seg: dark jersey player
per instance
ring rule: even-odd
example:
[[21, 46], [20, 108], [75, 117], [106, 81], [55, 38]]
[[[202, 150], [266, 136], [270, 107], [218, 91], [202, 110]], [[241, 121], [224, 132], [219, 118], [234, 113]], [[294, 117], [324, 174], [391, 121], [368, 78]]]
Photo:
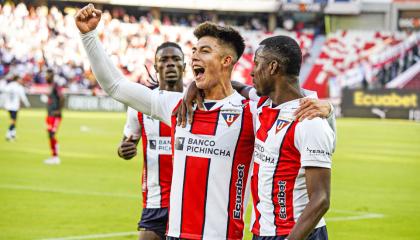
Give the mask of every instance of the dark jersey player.
[[60, 164], [60, 160], [58, 156], [58, 143], [56, 137], [56, 133], [61, 122], [62, 116], [62, 108], [64, 105], [64, 98], [60, 87], [54, 81], [54, 73], [52, 69], [47, 70], [46, 79], [47, 83], [49, 84], [50, 90], [48, 97], [47, 108], [48, 116], [47, 114], [46, 122], [49, 140], [51, 151], [51, 157], [44, 161], [45, 164]]
[[[133, 158], [137, 153], [137, 144], [142, 137], [143, 157], [144, 161], [143, 168], [142, 184], [143, 202], [143, 209], [141, 219], [138, 224], [139, 236], [139, 240], [161, 240], [165, 239], [165, 233], [168, 220], [168, 212], [170, 192], [172, 176], [171, 132], [171, 128], [163, 122], [154, 119], [147, 115], [128, 107], [127, 114], [127, 119], [124, 131], [124, 138], [118, 149], [118, 155], [122, 158], [127, 160]], [[155, 69], [159, 77], [158, 81], [159, 87], [153, 91], [162, 90], [176, 92], [182, 92], [183, 88], [183, 73], [185, 68], [184, 55], [181, 48], [178, 44], [171, 42], [166, 42], [157, 47], [155, 58]]]

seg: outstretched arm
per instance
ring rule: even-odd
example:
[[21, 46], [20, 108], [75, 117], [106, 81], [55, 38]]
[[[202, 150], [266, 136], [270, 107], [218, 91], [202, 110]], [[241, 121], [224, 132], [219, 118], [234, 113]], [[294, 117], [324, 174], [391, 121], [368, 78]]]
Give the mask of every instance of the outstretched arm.
[[81, 38], [91, 64], [94, 75], [101, 86], [111, 97], [133, 108], [146, 114], [151, 115], [151, 105], [152, 91], [146, 87], [135, 83], [125, 79], [121, 72], [116, 68], [106, 53], [97, 35], [96, 29], [101, 17], [101, 11], [94, 8], [92, 4], [89, 5], [81, 9], [76, 15], [76, 24], [81, 33]]

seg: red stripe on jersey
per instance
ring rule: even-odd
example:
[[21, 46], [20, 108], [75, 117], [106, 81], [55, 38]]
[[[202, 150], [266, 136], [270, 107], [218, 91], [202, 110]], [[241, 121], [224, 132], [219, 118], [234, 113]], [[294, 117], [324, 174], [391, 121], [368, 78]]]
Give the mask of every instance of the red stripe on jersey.
[[274, 211], [276, 230], [277, 235], [288, 235], [295, 223], [293, 212], [293, 191], [295, 183], [300, 167], [300, 154], [294, 144], [294, 136], [295, 128], [298, 122], [291, 122], [291, 126], [288, 128], [279, 150], [280, 151], [279, 158], [273, 178], [273, 182], [272, 199], [274, 207]]
[[171, 135], [171, 128], [169, 126], [162, 122], [159, 122], [159, 136], [164, 137], [170, 137]]
[[259, 222], [261, 215], [257, 208], [258, 203], [259, 205], [260, 200], [258, 194], [258, 180], [259, 164], [254, 162], [253, 169], [253, 174], [251, 178], [251, 186], [252, 192], [251, 190], [253, 201], [253, 207], [255, 214], [255, 221], [253, 225], [251, 230], [253, 234], [258, 235], [260, 234], [260, 224]]
[[172, 156], [170, 155], [159, 155], [159, 182], [161, 194], [161, 208], [164, 208], [169, 207], [170, 187], [171, 189], [172, 173], [173, 166], [172, 161]]
[[241, 126], [241, 131], [235, 148], [230, 183], [229, 198], [228, 211], [227, 234], [226, 239], [242, 239], [243, 235], [244, 222], [243, 219], [243, 213], [247, 206], [243, 206], [244, 202], [246, 183], [247, 185], [248, 176], [254, 145], [255, 137], [253, 134], [253, 120], [248, 101], [242, 101], [246, 105], [243, 110]]
[[141, 127], [142, 142], [143, 152], [143, 157], [144, 161], [143, 162], [142, 186], [143, 204], [143, 208], [147, 208], [147, 198], [148, 194], [147, 181], [147, 147], [148, 141], [144, 125], [144, 117], [142, 113], [138, 111], [138, 117], [139, 123]]
[[[180, 238], [191, 238], [191, 235], [203, 234], [205, 223], [205, 217], [206, 213], [205, 211], [207, 195], [207, 186], [211, 159], [207, 158], [195, 157], [187, 156], [185, 162], [184, 178], [181, 217], [181, 233]], [[204, 214], [196, 214], [201, 208]]]
[[195, 110], [194, 112], [193, 119], [191, 125], [191, 133], [195, 134], [208, 135], [215, 135], [217, 129], [220, 110], [220, 109], [221, 108], [209, 111]]
[[257, 108], [259, 108], [270, 98], [266, 96], [264, 96], [260, 98], [257, 104]]
[[268, 136], [268, 132], [276, 121], [280, 112], [280, 110], [268, 108], [264, 109], [265, 113], [258, 116], [260, 124], [261, 124], [258, 130], [257, 129], [256, 137], [264, 143]]

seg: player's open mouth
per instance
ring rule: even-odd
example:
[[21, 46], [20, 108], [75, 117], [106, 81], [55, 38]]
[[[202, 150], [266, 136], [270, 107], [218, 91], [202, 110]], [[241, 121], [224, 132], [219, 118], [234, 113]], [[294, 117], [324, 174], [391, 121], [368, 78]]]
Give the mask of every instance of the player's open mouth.
[[197, 80], [203, 77], [204, 75], [205, 69], [203, 67], [195, 65], [194, 67], [193, 65], [193, 70], [196, 80]]

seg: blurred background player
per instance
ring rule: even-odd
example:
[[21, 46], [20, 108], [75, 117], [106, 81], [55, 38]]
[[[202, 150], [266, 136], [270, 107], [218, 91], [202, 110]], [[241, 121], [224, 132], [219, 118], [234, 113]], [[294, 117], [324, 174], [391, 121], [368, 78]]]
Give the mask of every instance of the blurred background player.
[[[171, 182], [172, 178], [171, 130], [169, 126], [129, 107], [127, 111], [127, 118], [124, 130], [124, 137], [118, 149], [118, 155], [122, 158], [128, 160], [137, 155], [137, 143], [142, 137], [143, 155], [144, 162], [143, 167], [142, 186], [143, 198], [143, 209], [141, 218], [138, 224], [139, 235], [139, 239], [144, 240], [161, 240], [165, 239], [165, 233], [168, 220], [168, 212]], [[171, 42], [166, 42], [157, 47], [155, 58], [155, 69], [158, 74], [158, 81], [159, 87], [153, 91], [163, 90], [177, 92], [182, 92], [183, 88], [183, 74], [185, 69], [184, 56], [181, 48], [178, 44]]]
[[64, 105], [64, 98], [61, 89], [58, 84], [54, 82], [54, 77], [55, 75], [53, 69], [48, 69], [46, 75], [46, 80], [49, 85], [50, 91], [48, 98], [47, 106], [47, 110], [48, 114], [46, 120], [48, 134], [51, 152], [52, 156], [44, 161], [45, 164], [60, 164], [60, 160], [58, 156], [58, 143], [56, 137], [56, 133], [61, 122], [62, 118], [62, 109]]
[[4, 100], [4, 107], [9, 113], [11, 122], [8, 129], [6, 133], [6, 140], [11, 141], [15, 140], [16, 136], [16, 125], [18, 112], [21, 106], [22, 101], [26, 107], [31, 106], [26, 96], [24, 88], [22, 85], [22, 79], [18, 75], [14, 74], [9, 82], [4, 88], [2, 96]]

